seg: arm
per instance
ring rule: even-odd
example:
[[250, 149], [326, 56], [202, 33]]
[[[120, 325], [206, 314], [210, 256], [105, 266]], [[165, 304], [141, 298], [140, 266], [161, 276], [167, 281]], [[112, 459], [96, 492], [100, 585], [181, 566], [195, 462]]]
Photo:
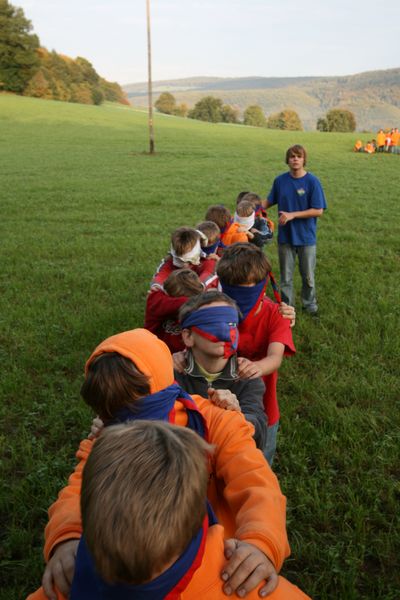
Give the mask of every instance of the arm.
[[279, 211], [279, 224], [284, 225], [288, 222], [294, 219], [299, 218], [305, 218], [318, 217], [322, 216], [323, 212], [322, 208], [317, 209], [316, 208], [312, 208], [302, 211], [297, 211], [289, 212]]
[[77, 455], [79, 462], [69, 479], [67, 485], [60, 493], [57, 499], [51, 506], [49, 510], [49, 521], [45, 530], [45, 542], [44, 553], [45, 559], [48, 563], [44, 573], [42, 582], [44, 591], [48, 598], [55, 598], [54, 586], [60, 590], [64, 596], [68, 596], [74, 570], [77, 545], [82, 533], [82, 528], [80, 506], [80, 496], [82, 473], [85, 464], [93, 444], [92, 440], [86, 439], [81, 442]]
[[268, 345], [267, 354], [263, 359], [256, 361], [251, 361], [243, 357], [238, 357], [238, 373], [241, 378], [246, 379], [253, 379], [258, 377], [265, 376], [279, 369], [281, 365], [285, 349], [285, 344], [278, 342], [272, 342]]
[[265, 386], [261, 378], [242, 380], [235, 383], [234, 389], [238, 399], [241, 410], [247, 421], [253, 425], [255, 430], [254, 437], [255, 442], [258, 448], [264, 448], [266, 442], [268, 421], [264, 409], [263, 399], [265, 391]]
[[219, 519], [225, 528], [227, 537], [232, 535], [241, 540], [255, 545], [269, 558], [277, 570], [281, 568], [283, 561], [290, 553], [286, 532], [286, 500], [281, 491], [276, 477], [260, 452], [256, 447], [252, 436], [254, 428], [238, 413], [219, 409], [200, 397], [194, 396], [196, 402], [207, 420], [209, 432], [209, 441], [217, 447], [213, 459], [217, 487], [223, 486], [222, 493], [210, 499]]

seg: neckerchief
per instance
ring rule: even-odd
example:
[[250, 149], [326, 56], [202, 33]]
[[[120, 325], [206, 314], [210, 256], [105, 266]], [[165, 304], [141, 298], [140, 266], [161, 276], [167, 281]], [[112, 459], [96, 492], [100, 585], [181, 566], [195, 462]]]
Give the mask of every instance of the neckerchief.
[[207, 440], [208, 436], [207, 428], [205, 420], [200, 412], [191, 396], [184, 391], [178, 384], [173, 384], [162, 390], [139, 399], [130, 407], [126, 407], [118, 411], [113, 419], [107, 422], [106, 426], [137, 419], [146, 420], [160, 420], [175, 423], [175, 403], [178, 399], [186, 409], [188, 418], [188, 427], [193, 430]]
[[202, 252], [200, 242], [200, 240], [198, 239], [192, 249], [188, 252], [180, 256], [176, 254], [176, 253], [172, 246], [171, 247], [170, 252], [174, 266], [180, 268], [185, 266], [189, 263], [195, 265], [200, 265], [200, 260], [202, 256]]
[[237, 212], [235, 212], [234, 217], [234, 222], [235, 222], [241, 225], [241, 227], [246, 229], [248, 231], [254, 226], [255, 216], [254, 210], [251, 215], [247, 217], [242, 217], [237, 214]]
[[267, 279], [264, 279], [260, 282], [253, 286], [228, 285], [221, 282], [222, 291], [231, 298], [235, 300], [243, 316], [239, 319], [242, 321], [249, 315], [252, 310], [258, 307], [259, 302], [264, 295], [267, 283]]
[[203, 521], [202, 526], [190, 542], [182, 554], [169, 568], [156, 578], [149, 582], [137, 585], [121, 584], [110, 584], [104, 581], [96, 571], [93, 559], [88, 549], [83, 535], [78, 546], [75, 571], [69, 600], [178, 600], [182, 592], [186, 589], [196, 570], [200, 567], [204, 552], [208, 527], [215, 524], [217, 520], [211, 506], [207, 502], [207, 513]]
[[228, 306], [209, 306], [211, 307], [202, 308], [188, 315], [181, 323], [182, 329], [187, 328], [191, 329], [203, 337], [213, 342], [224, 342], [224, 358], [228, 358], [236, 352], [238, 345], [239, 335], [237, 326], [239, 318], [238, 312], [234, 307]]
[[203, 247], [202, 248], [203, 252], [207, 255], [211, 254], [216, 252], [219, 246], [219, 239], [217, 242], [209, 246]]

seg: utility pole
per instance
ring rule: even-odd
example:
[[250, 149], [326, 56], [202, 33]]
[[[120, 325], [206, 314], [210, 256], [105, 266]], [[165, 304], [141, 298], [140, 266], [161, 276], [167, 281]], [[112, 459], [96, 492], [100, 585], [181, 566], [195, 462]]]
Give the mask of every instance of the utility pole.
[[153, 117], [152, 87], [151, 59], [151, 42], [150, 19], [150, 0], [146, 0], [147, 14], [147, 25], [148, 59], [148, 111], [149, 133], [149, 150], [150, 154], [154, 154], [155, 150], [154, 138]]

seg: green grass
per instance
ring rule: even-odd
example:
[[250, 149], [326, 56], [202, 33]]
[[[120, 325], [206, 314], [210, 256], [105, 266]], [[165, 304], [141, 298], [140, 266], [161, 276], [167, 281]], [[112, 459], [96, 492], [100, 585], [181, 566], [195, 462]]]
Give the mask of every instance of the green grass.
[[[148, 156], [146, 114], [115, 106], [91, 107], [0, 95], [1, 227], [0, 315], [2, 488], [0, 492], [2, 600], [20, 599], [39, 585], [43, 568], [41, 553], [47, 509], [74, 466], [74, 451], [88, 431], [91, 417], [79, 397], [84, 362], [96, 344], [110, 334], [142, 325], [146, 293], [151, 275], [168, 248], [170, 231], [178, 225], [193, 225], [202, 219], [209, 203], [224, 202], [232, 208], [237, 193], [244, 188], [266, 194], [274, 177], [285, 169], [282, 156], [291, 143], [304, 143], [310, 153], [309, 167], [322, 181], [330, 208], [319, 223], [317, 282], [321, 315], [317, 321], [300, 314], [294, 333], [298, 353], [283, 364], [279, 386], [282, 421], [275, 467], [288, 500], [288, 527], [292, 553], [282, 572], [316, 599], [399, 599], [399, 566], [400, 432], [398, 380], [399, 351], [398, 320], [399, 279], [398, 156], [380, 155], [370, 156], [351, 153], [354, 135], [282, 132], [196, 122], [156, 115], [156, 156]], [[275, 244], [267, 248], [277, 272]]]

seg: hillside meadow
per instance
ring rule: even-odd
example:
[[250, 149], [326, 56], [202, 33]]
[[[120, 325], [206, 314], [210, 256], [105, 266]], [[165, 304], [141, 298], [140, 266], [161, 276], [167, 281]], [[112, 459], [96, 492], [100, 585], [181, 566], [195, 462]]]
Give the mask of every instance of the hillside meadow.
[[[323, 600], [394, 599], [400, 598], [399, 448], [400, 444], [398, 299], [400, 295], [398, 195], [400, 156], [358, 155], [352, 153], [354, 135], [285, 132], [207, 123], [156, 115], [156, 156], [148, 156], [146, 114], [116, 105], [96, 107], [0, 95], [1, 233], [0, 355], [1, 359], [1, 465], [0, 518], [2, 525], [0, 558], [1, 600], [19, 600], [39, 585], [43, 569], [42, 548], [47, 509], [73, 469], [78, 442], [90, 431], [91, 415], [79, 395], [85, 360], [99, 341], [117, 332], [142, 325], [148, 281], [169, 246], [169, 233], [178, 225], [196, 225], [210, 203], [223, 202], [233, 208], [236, 193], [247, 188], [265, 195], [275, 176], [284, 170], [284, 151], [293, 143], [303, 143], [309, 151], [309, 167], [323, 182], [329, 208], [319, 223], [317, 281], [321, 317], [313, 320], [299, 310], [294, 334], [297, 356], [286, 359], [280, 373], [279, 393], [282, 415], [275, 468], [288, 501], [288, 528], [292, 553], [282, 573], [314, 598]], [[275, 241], [267, 249], [278, 272]]]

